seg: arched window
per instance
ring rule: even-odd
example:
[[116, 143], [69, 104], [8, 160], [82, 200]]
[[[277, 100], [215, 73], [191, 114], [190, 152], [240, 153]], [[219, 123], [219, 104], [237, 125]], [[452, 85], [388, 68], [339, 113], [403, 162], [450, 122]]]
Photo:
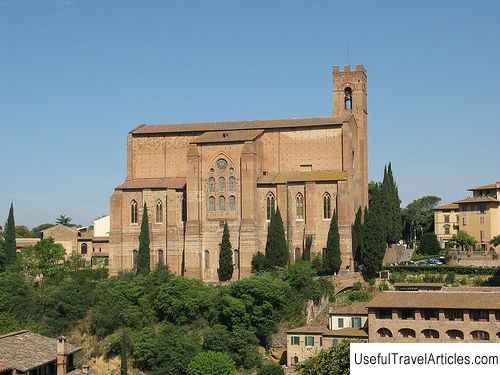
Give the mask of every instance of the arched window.
[[387, 328], [380, 328], [377, 332], [378, 336], [382, 338], [389, 337], [393, 337], [393, 335], [391, 331]]
[[230, 191], [236, 191], [236, 178], [234, 176], [230, 176], [228, 180], [229, 190]]
[[208, 210], [211, 212], [215, 211], [215, 197], [211, 196], [208, 199]]
[[81, 253], [82, 255], [86, 255], [88, 250], [88, 246], [87, 243], [82, 243], [81, 246]]
[[331, 217], [331, 197], [329, 193], [325, 193], [323, 197], [323, 218], [326, 219], [330, 219]]
[[404, 328], [399, 330], [399, 335], [404, 338], [415, 338], [416, 336], [415, 330], [407, 328]]
[[209, 191], [210, 192], [215, 192], [215, 178], [211, 177], [210, 177], [208, 181]]
[[181, 199], [181, 220], [184, 222], [188, 221], [187, 220], [187, 202], [186, 197], [184, 194]]
[[226, 185], [225, 178], [223, 177], [219, 177], [218, 182], [218, 186], [219, 192], [224, 192], [225, 190], [225, 183]]
[[271, 220], [271, 217], [272, 215], [275, 211], [275, 198], [273, 194], [271, 193], [269, 193], [266, 200], [267, 202], [267, 216], [266, 214], [267, 220]]
[[439, 337], [439, 332], [433, 329], [425, 329], [421, 331], [422, 335], [426, 338], [438, 339]]
[[294, 256], [295, 262], [299, 261], [302, 257], [301, 256], [301, 249], [297, 247], [296, 247], [294, 252]]
[[238, 248], [233, 250], [234, 261], [234, 265], [236, 269], [239, 269], [240, 267], [240, 256]]
[[462, 331], [458, 330], [448, 330], [446, 333], [449, 339], [456, 340], [462, 340], [464, 339], [464, 335]]
[[352, 108], [352, 90], [350, 87], [346, 87], [344, 90], [344, 96], [345, 109], [347, 110], [351, 110]]
[[223, 196], [219, 196], [218, 207], [219, 207], [219, 211], [225, 211], [225, 197]]
[[163, 250], [159, 249], [158, 252], [158, 262], [156, 263], [161, 264], [165, 264], [164, 258], [164, 254]]
[[444, 233], [445, 235], [449, 235], [450, 233], [450, 225], [446, 224], [445, 226], [444, 224]]
[[228, 200], [229, 210], [231, 211], [235, 211], [236, 209], [236, 200], [235, 196], [230, 196]]
[[479, 330], [475, 330], [477, 331], [472, 331], [471, 334], [472, 339], [476, 341], [478, 340], [482, 341], [491, 339], [490, 338], [489, 333], [485, 331]]
[[294, 356], [292, 360], [292, 364], [297, 364], [299, 361], [298, 357], [296, 356]]
[[158, 200], [156, 204], [156, 216], [155, 214], [156, 223], [162, 223], [163, 221], [163, 206], [161, 200]]
[[204, 253], [204, 267], [205, 269], [209, 269], [210, 267], [210, 252], [207, 250], [205, 250]]
[[134, 200], [132, 200], [131, 205], [131, 213], [130, 222], [133, 224], [137, 224], [138, 220], [138, 209], [137, 202]]
[[303, 220], [304, 216], [304, 202], [303, 195], [300, 193], [298, 193], [296, 197], [296, 219], [299, 220]]
[[137, 270], [137, 262], [138, 252], [137, 250], [133, 250], [132, 268], [133, 270]]

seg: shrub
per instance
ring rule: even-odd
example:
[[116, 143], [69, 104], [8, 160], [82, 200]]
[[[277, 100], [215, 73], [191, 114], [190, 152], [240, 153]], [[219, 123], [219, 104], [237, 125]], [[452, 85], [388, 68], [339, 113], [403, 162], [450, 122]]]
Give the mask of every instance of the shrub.
[[272, 363], [268, 363], [263, 366], [258, 370], [257, 375], [284, 375], [284, 371], [282, 367], [276, 364]]
[[440, 252], [440, 246], [437, 237], [434, 233], [425, 233], [421, 236], [420, 240], [419, 251], [420, 254], [433, 255], [438, 255]]
[[448, 272], [445, 279], [445, 282], [449, 284], [453, 284], [455, 281], [455, 273], [453, 272]]
[[187, 371], [189, 375], [235, 375], [236, 373], [235, 365], [231, 358], [226, 353], [208, 351], [199, 353], [190, 361]]

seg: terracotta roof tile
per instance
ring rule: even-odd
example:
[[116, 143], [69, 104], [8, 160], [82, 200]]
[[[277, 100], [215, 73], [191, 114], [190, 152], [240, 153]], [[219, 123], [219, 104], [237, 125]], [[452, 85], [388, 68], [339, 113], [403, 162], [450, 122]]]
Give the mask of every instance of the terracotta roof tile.
[[455, 202], [453, 202], [457, 204], [466, 203], [480, 203], [487, 202], [485, 203], [491, 202], [496, 203], [500, 203], [500, 201], [492, 197], [486, 196], [482, 196], [480, 197], [469, 197]]
[[[57, 351], [56, 347], [57, 343], [57, 339], [44, 336], [26, 331], [20, 331], [0, 336], [0, 360], [9, 366], [19, 371], [26, 372], [31, 369], [56, 360]], [[67, 343], [67, 353], [72, 354], [82, 349]]]
[[497, 182], [490, 184], [477, 187], [469, 189], [468, 189], [469, 191], [480, 190], [487, 190], [496, 189], [500, 189], [500, 183], [498, 180]]
[[152, 178], [136, 179], [127, 181], [123, 184], [115, 188], [115, 190], [138, 189], [170, 188], [177, 189], [182, 189], [186, 183], [186, 179], [183, 177], [171, 177], [167, 178]]
[[369, 308], [388, 308], [392, 307], [405, 308], [426, 308], [475, 309], [500, 309], [500, 293], [496, 292], [479, 292], [475, 293], [443, 291], [437, 292], [426, 291], [422, 292], [402, 291], [390, 291], [380, 293], [366, 306]]
[[459, 206], [459, 205], [455, 203], [452, 203], [444, 205], [434, 207], [433, 210], [458, 210]]
[[300, 327], [286, 331], [287, 335], [289, 333], [304, 333], [317, 334], [321, 334], [327, 330], [328, 329], [324, 326], [303, 326], [305, 327]]
[[363, 338], [367, 339], [368, 338], [368, 334], [366, 330], [361, 328], [358, 328], [346, 327], [336, 330], [329, 330], [324, 332], [323, 336], [334, 337], [344, 337]]
[[266, 120], [231, 121], [225, 122], [217, 122], [164, 124], [151, 124], [149, 125], [143, 124], [133, 129], [130, 133], [134, 135], [142, 135], [168, 133], [193, 132], [200, 132], [224, 130], [267, 129], [319, 126], [340, 125], [349, 120], [351, 116], [337, 118], [329, 117], [297, 118]]
[[290, 182], [320, 181], [341, 181], [347, 179], [347, 173], [343, 171], [306, 171], [302, 172], [291, 172], [269, 173], [265, 175], [260, 176], [257, 181], [258, 184], [280, 184]]

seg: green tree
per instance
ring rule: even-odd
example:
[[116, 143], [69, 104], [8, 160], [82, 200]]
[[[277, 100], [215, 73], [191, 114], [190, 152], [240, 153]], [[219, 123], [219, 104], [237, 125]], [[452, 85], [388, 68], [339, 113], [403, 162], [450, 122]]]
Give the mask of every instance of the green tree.
[[272, 266], [277, 267], [285, 267], [288, 262], [288, 248], [286, 240], [282, 218], [278, 207], [275, 213], [272, 213], [270, 223], [268, 227], [268, 231], [266, 245], [266, 250], [265, 254]]
[[189, 335], [186, 328], [172, 325], [167, 323], [163, 325], [158, 334], [155, 347], [154, 357], [152, 361], [152, 375], [188, 375], [188, 365], [192, 359], [200, 350], [197, 340]]
[[356, 213], [354, 224], [352, 226], [352, 244], [353, 258], [357, 264], [361, 264], [361, 259], [363, 239], [363, 232], [362, 213], [361, 206]]
[[385, 226], [386, 238], [387, 243], [390, 244], [396, 243], [400, 240], [402, 233], [402, 214], [400, 206], [401, 201], [399, 200], [398, 189], [393, 176], [391, 164], [390, 162], [384, 170], [384, 176], [383, 181], [380, 186], [380, 194], [382, 201], [382, 219]]
[[14, 263], [16, 259], [16, 250], [15, 229], [15, 225], [14, 214], [13, 203], [11, 203], [7, 220], [5, 228], [4, 245], [4, 249], [5, 265], [7, 266]]
[[67, 216], [63, 214], [60, 215], [60, 216], [56, 218], [56, 224], [61, 224], [67, 226], [72, 226], [71, 223], [72, 218]]
[[259, 251], [252, 256], [251, 265], [251, 272], [254, 273], [265, 272], [263, 271], [271, 270], [273, 267], [268, 258], [265, 254]]
[[15, 226], [16, 238], [29, 238], [32, 236], [32, 232], [25, 226], [23, 225]]
[[340, 247], [340, 238], [338, 224], [338, 218], [335, 210], [332, 216], [328, 233], [327, 240], [325, 256], [323, 260], [323, 265], [324, 271], [328, 274], [335, 274], [339, 271], [341, 266]]
[[217, 271], [218, 273], [219, 281], [227, 281], [231, 279], [233, 272], [234, 268], [232, 256], [232, 246], [230, 240], [230, 236], [227, 221], [224, 226], [219, 257], [219, 267]]
[[268, 363], [264, 365], [258, 370], [257, 375], [284, 375], [285, 373], [283, 369], [280, 365], [273, 363]]
[[425, 196], [410, 203], [402, 212], [403, 226], [403, 236], [407, 241], [408, 243], [412, 242], [415, 237], [418, 241], [423, 233], [434, 231], [434, 216], [433, 209], [441, 200], [441, 198], [434, 196]]
[[192, 359], [188, 366], [188, 375], [236, 375], [236, 370], [234, 362], [227, 354], [219, 352], [207, 351], [209, 352], [200, 352]]
[[498, 235], [494, 237], [488, 242], [491, 244], [495, 246], [499, 246], [500, 244], [500, 235]]
[[382, 203], [380, 195], [380, 185], [372, 182], [369, 187], [369, 204], [370, 208], [367, 212], [365, 219], [363, 238], [363, 250], [362, 255], [363, 273], [366, 278], [373, 278], [377, 272], [381, 267], [386, 248], [386, 235], [384, 225], [381, 219], [383, 216], [381, 207]]
[[311, 259], [311, 249], [313, 241], [313, 236], [311, 235], [307, 235], [305, 239], [305, 243], [303, 252], [302, 256], [302, 260], [306, 261], [310, 261]]
[[5, 253], [4, 248], [4, 241], [3, 237], [0, 237], [0, 272], [1, 272], [5, 269], [6, 261]]
[[456, 247], [460, 246], [462, 251], [465, 251], [467, 246], [474, 246], [476, 242], [477, 242], [473, 236], [469, 234], [465, 231], [459, 231], [459, 232], [451, 237], [449, 242], [450, 246], [455, 247]]
[[140, 234], [139, 239], [139, 248], [137, 258], [137, 274], [146, 275], [150, 273], [150, 248], [149, 225], [147, 207], [146, 203], [144, 203]]
[[296, 367], [302, 370], [302, 375], [329, 375], [333, 374], [338, 375], [349, 375], [350, 371], [350, 357], [349, 346], [350, 342], [346, 340], [342, 340], [338, 345], [328, 349], [322, 350], [317, 356], [309, 358]]
[[28, 277], [32, 279], [39, 277], [43, 277], [44, 281], [55, 276], [63, 271], [63, 263], [65, 255], [65, 248], [60, 244], [56, 244], [53, 238], [47, 238], [49, 239], [44, 239], [33, 245], [25, 247], [21, 250], [21, 256], [20, 263], [22, 272]]
[[423, 255], [438, 255], [440, 252], [440, 245], [437, 238], [436, 234], [428, 232], [423, 234], [420, 239], [420, 243], [418, 248], [418, 252]]
[[120, 343], [120, 375], [127, 375], [128, 373], [128, 361], [129, 341], [127, 331], [126, 329], [123, 329], [121, 334]]

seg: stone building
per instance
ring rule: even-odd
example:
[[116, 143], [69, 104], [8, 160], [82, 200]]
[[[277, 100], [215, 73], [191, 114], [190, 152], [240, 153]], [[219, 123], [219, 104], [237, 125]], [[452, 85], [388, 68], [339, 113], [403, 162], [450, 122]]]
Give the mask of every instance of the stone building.
[[414, 343], [423, 342], [500, 342], [500, 292], [493, 290], [489, 292], [483, 291], [466, 291], [431, 291], [419, 292], [407, 291], [387, 292], [379, 293], [368, 305], [368, 322], [369, 342], [410, 342]]
[[338, 213], [341, 242], [342, 270], [349, 270], [352, 264], [351, 227], [357, 209], [367, 205], [367, 119], [366, 70], [361, 64], [354, 69], [333, 67], [333, 104], [331, 117], [185, 124], [151, 125], [139, 125], [127, 135], [127, 175], [124, 183], [116, 188], [110, 200], [111, 212], [110, 235], [110, 270], [113, 275], [120, 271], [135, 269], [142, 213], [144, 204], [148, 207], [150, 229], [151, 266], [164, 261], [173, 272], [211, 282], [217, 280], [218, 256], [224, 222], [228, 223], [233, 250], [235, 269], [233, 280], [250, 275], [252, 254], [265, 249], [268, 223], [272, 211], [279, 207], [283, 220], [292, 263], [301, 256], [304, 240], [307, 235], [314, 236], [312, 253], [321, 253], [325, 247], [330, 220], [334, 211]]
[[443, 205], [433, 208], [434, 216], [434, 230], [437, 238], [442, 248], [448, 248], [450, 239], [454, 235], [458, 233], [459, 225], [459, 205], [453, 203], [451, 204]]

